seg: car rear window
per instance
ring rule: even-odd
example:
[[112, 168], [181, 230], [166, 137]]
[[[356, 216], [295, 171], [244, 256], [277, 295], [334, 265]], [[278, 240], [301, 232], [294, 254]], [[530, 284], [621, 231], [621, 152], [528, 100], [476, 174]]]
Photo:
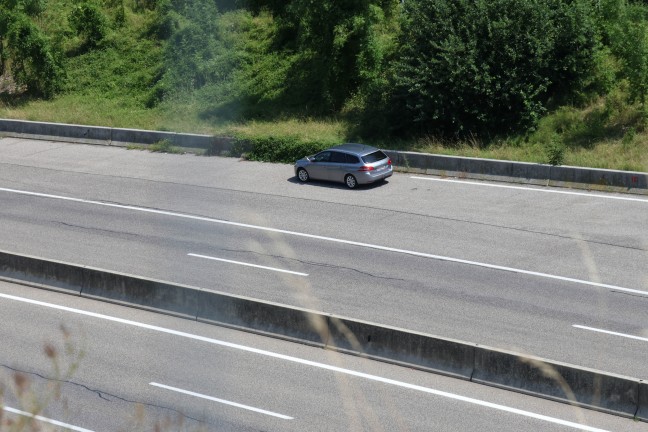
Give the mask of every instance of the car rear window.
[[362, 157], [363, 162], [368, 164], [376, 162], [387, 158], [387, 156], [381, 151], [379, 150], [377, 151], [369, 154]]

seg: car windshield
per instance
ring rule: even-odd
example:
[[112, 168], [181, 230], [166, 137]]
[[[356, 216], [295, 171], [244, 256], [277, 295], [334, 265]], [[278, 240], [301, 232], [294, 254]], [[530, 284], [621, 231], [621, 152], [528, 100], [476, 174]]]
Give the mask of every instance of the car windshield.
[[362, 157], [363, 162], [369, 164], [388, 158], [387, 157], [382, 151], [379, 150]]

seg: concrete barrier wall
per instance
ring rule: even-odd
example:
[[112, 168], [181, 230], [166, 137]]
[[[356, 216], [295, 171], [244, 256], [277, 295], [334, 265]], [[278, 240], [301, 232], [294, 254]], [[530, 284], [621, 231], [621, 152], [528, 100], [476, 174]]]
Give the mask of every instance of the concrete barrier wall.
[[327, 344], [328, 349], [354, 354], [399, 364], [403, 364], [464, 379], [469, 380], [472, 374], [474, 361], [474, 345], [391, 327], [383, 326], [365, 322], [332, 316], [329, 320], [330, 339]]
[[0, 119], [0, 133], [8, 136], [92, 144], [123, 146], [138, 144], [148, 145], [167, 140], [174, 146], [186, 148], [207, 150], [212, 154], [222, 154], [228, 152], [233, 147], [233, 139], [226, 137], [217, 137], [209, 135], [191, 134], [161, 131], [155, 131], [132, 129], [102, 127], [26, 121], [20, 120]]
[[415, 368], [427, 370], [507, 389], [641, 420], [648, 421], [648, 384], [635, 379], [444, 338], [263, 301], [82, 266], [0, 251], [0, 279], [77, 294], [88, 297], [181, 316], [200, 321], [244, 330]]
[[494, 349], [478, 347], [475, 353], [475, 366], [472, 381], [508, 389], [513, 389], [524, 393], [600, 410], [632, 418], [636, 413], [638, 405], [639, 381], [631, 378], [608, 374], [585, 368], [578, 368], [570, 365]]
[[[413, 173], [464, 178], [579, 188], [648, 194], [648, 173], [619, 171], [495, 160], [448, 156], [386, 150], [397, 170]], [[234, 145], [234, 138], [170, 132], [88, 126], [0, 119], [0, 135], [106, 145], [126, 146], [132, 144], [150, 145], [168, 139], [174, 146], [195, 149], [203, 149], [213, 155], [229, 155]]]
[[47, 139], [94, 144], [107, 144], [111, 138], [111, 128], [103, 127], [77, 125], [53, 123], [35, 122], [19, 120], [0, 119], [0, 131], [11, 136], [24, 137], [31, 137], [39, 139]]
[[174, 142], [175, 132], [154, 131], [131, 129], [111, 128], [111, 136], [110, 140], [112, 145], [124, 145], [136, 143], [139, 144], [153, 144], [165, 140], [172, 142]]
[[83, 285], [83, 267], [75, 266], [60, 262], [45, 260], [30, 256], [13, 254], [2, 251], [0, 251], [0, 279], [13, 279], [27, 282], [36, 285], [44, 285], [51, 289], [63, 291], [75, 294], [79, 294]]
[[312, 345], [324, 347], [328, 336], [328, 317], [324, 314], [293, 307], [287, 307], [283, 305], [210, 291], [204, 291], [197, 312], [197, 321], [211, 323], [269, 335]]
[[84, 277], [80, 292], [81, 296], [103, 300], [181, 316], [194, 319], [200, 302], [201, 289], [178, 285], [149, 279], [139, 278], [133, 276], [86, 267], [82, 270]]
[[636, 415], [636, 419], [644, 421], [644, 422], [648, 422], [648, 382], [641, 380], [639, 387], [639, 398], [638, 409]]
[[393, 162], [396, 170], [405, 172], [483, 180], [504, 181], [531, 184], [582, 188], [585, 184], [590, 189], [631, 192], [642, 194], [648, 194], [648, 173], [610, 170], [563, 166], [473, 158], [457, 157], [385, 150]]

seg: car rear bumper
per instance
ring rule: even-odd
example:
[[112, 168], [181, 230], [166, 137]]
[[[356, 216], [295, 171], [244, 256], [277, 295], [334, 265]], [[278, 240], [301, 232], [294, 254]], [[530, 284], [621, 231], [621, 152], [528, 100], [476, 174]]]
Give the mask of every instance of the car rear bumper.
[[393, 175], [393, 170], [390, 166], [389, 168], [382, 171], [374, 172], [375, 171], [367, 172], [360, 172], [355, 176], [359, 184], [366, 184], [371, 183], [385, 179]]

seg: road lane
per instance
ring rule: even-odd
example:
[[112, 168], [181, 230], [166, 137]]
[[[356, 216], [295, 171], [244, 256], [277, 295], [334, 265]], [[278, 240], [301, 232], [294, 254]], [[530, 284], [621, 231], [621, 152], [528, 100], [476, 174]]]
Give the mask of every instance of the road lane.
[[289, 166], [248, 162], [243, 163], [230, 159], [154, 154], [112, 148], [5, 139], [0, 141], [2, 148], [2, 186], [186, 213], [302, 232], [315, 232], [320, 235], [362, 241], [378, 231], [384, 238], [384, 244], [401, 249], [419, 250], [422, 243], [425, 251], [475, 261], [483, 261], [486, 255], [493, 264], [589, 279], [593, 270], [619, 282], [621, 286], [648, 286], [645, 262], [648, 249], [648, 214], [641, 203], [615, 202], [579, 196], [544, 194], [514, 190], [477, 187], [470, 184], [421, 182], [399, 175], [386, 184], [350, 192], [336, 185], [317, 183], [302, 185], [292, 182], [292, 170]]
[[[61, 399], [54, 399], [43, 411], [44, 416], [96, 431], [131, 430], [150, 430], [156, 422], [170, 424], [169, 430], [203, 430], [328, 431], [332, 430], [415, 431], [420, 430], [511, 431], [610, 430], [639, 431], [646, 426], [630, 420], [466, 382], [292, 343], [234, 331], [176, 318], [65, 295], [0, 282], [0, 314], [9, 326], [0, 326], [0, 335], [8, 348], [0, 351], [0, 382], [7, 383], [18, 370], [29, 379], [34, 392], [53, 386], [55, 376], [50, 360], [42, 352], [42, 344], [50, 344], [60, 353], [59, 364], [64, 367], [67, 360], [59, 326], [65, 325], [68, 344], [84, 353], [74, 373], [59, 383]], [[150, 382], [281, 413], [289, 413], [290, 421], [180, 393], [155, 390]]]
[[[0, 213], [5, 215], [5, 222], [0, 228], [0, 238], [15, 251], [83, 264], [318, 310], [521, 352], [640, 378], [648, 376], [642, 348], [632, 344], [610, 351], [610, 345], [592, 335], [585, 336], [574, 331], [571, 324], [578, 322], [630, 331], [642, 330], [647, 323], [645, 306], [648, 297], [632, 296], [618, 290], [477, 266], [460, 262], [447, 262], [427, 256], [416, 256], [398, 251], [367, 248], [361, 245], [229, 224], [214, 223], [208, 218], [184, 218], [168, 212], [144, 212], [129, 208], [96, 205], [92, 203], [10, 194], [4, 201], [8, 204]], [[299, 274], [272, 275], [258, 269], [240, 270], [227, 263], [201, 263], [188, 253], [270, 268], [286, 269]]]
[[[277, 232], [253, 232], [240, 226], [223, 227], [205, 220], [179, 220], [168, 214], [148, 214], [123, 208], [100, 208], [87, 204], [2, 193], [0, 248], [265, 299], [528, 353], [642, 378], [648, 375], [641, 348], [636, 344], [615, 344], [571, 327], [575, 323], [638, 335], [647, 333], [646, 298], [615, 290], [507, 272], [381, 250], [301, 238]], [[518, 189], [486, 188], [464, 183], [425, 182], [396, 174], [389, 184], [352, 191], [326, 184], [299, 185], [290, 181], [290, 167], [222, 159], [130, 152], [122, 149], [2, 139], [0, 187], [99, 201], [303, 233], [513, 268], [648, 292], [648, 215], [642, 203], [576, 195], [542, 194]], [[231, 269], [223, 263], [197, 263], [192, 253], [309, 274], [307, 282], [291, 275], [269, 275]]]

